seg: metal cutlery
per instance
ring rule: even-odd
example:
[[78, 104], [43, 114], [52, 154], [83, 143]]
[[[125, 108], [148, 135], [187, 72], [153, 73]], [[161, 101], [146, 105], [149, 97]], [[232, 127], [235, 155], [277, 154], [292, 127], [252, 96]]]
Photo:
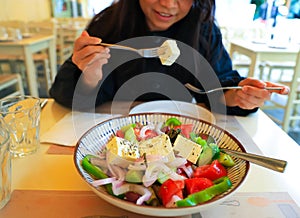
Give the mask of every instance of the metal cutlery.
[[150, 58], [157, 57], [165, 53], [165, 48], [163, 47], [148, 48], [140, 49], [133, 48], [128, 46], [119, 45], [115, 44], [101, 43], [99, 45], [115, 49], [126, 50], [127, 50], [135, 52], [141, 56], [146, 58]]
[[[220, 148], [220, 152], [221, 150], [223, 152], [241, 159], [247, 161], [272, 170], [283, 173], [287, 164], [287, 161], [273, 158], [255, 154], [238, 151], [233, 150], [224, 148]], [[207, 138], [207, 142], [217, 143], [213, 136], [206, 134], [202, 134], [205, 135]]]
[[[244, 87], [240, 86], [224, 87], [220, 87], [208, 90], [202, 90], [190, 84], [191, 83], [187, 83], [186, 82], [185, 87], [194, 92], [200, 94], [208, 94], [214, 92], [223, 90], [236, 89], [241, 89]], [[281, 87], [266, 87], [263, 89], [270, 90], [280, 90], [283, 88]]]
[[282, 160], [268, 157], [254, 154], [236, 151], [228, 149], [222, 148], [220, 148], [221, 151], [228, 154], [236, 157], [250, 162], [269, 169], [279, 172], [283, 173], [287, 164], [287, 161]]
[[48, 101], [48, 99], [43, 100], [40, 104], [42, 110], [43, 109], [47, 103]]

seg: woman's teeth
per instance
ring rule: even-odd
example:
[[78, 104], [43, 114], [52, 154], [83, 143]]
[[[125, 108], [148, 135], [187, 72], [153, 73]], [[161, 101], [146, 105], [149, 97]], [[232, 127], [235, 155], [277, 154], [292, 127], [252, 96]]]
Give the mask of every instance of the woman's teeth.
[[170, 17], [172, 15], [164, 13], [159, 13], [160, 15], [166, 17]]

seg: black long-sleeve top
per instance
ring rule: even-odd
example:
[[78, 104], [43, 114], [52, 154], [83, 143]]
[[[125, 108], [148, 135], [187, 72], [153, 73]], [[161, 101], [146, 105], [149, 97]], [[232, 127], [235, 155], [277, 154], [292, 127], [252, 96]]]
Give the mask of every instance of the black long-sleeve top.
[[[81, 83], [80, 78], [82, 71], [74, 64], [70, 58], [61, 66], [49, 93], [57, 102], [65, 106], [81, 109], [94, 107], [109, 101], [120, 100], [132, 101], [137, 100], [142, 101], [161, 100], [166, 99], [186, 101], [190, 102], [194, 98], [198, 102], [203, 102], [212, 110], [217, 112], [244, 116], [257, 110], [247, 110], [236, 107], [227, 107], [220, 103], [221, 93], [216, 93], [208, 95], [200, 95], [189, 91], [183, 86], [187, 82], [199, 87], [205, 89], [223, 86], [236, 86], [243, 78], [236, 71], [232, 69], [232, 63], [230, 58], [222, 43], [222, 36], [218, 27], [215, 24], [212, 29], [211, 40], [207, 47], [201, 46], [196, 50], [191, 47], [191, 40], [188, 40], [189, 31], [185, 34], [176, 34], [181, 31], [188, 31], [189, 29], [187, 25], [183, 28], [182, 23], [174, 24], [172, 27], [165, 31], [156, 32], [146, 31], [137, 37], [129, 37], [125, 33], [118, 36], [111, 37], [107, 30], [106, 25], [109, 18], [109, 13], [97, 15], [87, 27], [87, 31], [91, 36], [95, 36], [101, 38], [103, 42], [112, 43], [117, 43], [130, 46], [137, 48], [158, 47], [167, 39], [175, 39], [180, 50], [180, 55], [176, 62], [170, 66], [162, 65], [159, 58], [143, 58], [134, 52], [111, 49], [111, 57], [108, 64], [104, 65], [103, 70], [103, 78], [99, 83], [98, 87], [92, 92], [86, 93], [84, 87]], [[209, 33], [207, 27], [207, 31], [202, 31], [202, 37], [208, 42]]]

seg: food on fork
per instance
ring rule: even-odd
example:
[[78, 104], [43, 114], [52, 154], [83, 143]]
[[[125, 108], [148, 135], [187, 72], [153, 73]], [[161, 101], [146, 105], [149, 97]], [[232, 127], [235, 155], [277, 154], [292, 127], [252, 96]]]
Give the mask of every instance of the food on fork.
[[160, 47], [165, 49], [163, 54], [159, 55], [160, 60], [162, 64], [162, 65], [166, 65], [169, 66], [173, 64], [176, 61], [180, 54], [180, 51], [175, 40], [166, 40]]

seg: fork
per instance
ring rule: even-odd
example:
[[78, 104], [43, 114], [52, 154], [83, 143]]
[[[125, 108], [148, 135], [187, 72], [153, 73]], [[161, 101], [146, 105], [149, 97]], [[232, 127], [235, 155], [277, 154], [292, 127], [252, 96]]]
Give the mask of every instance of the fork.
[[137, 49], [127, 46], [119, 45], [115, 44], [101, 43], [99, 45], [115, 49], [126, 50], [132, 51], [137, 53], [141, 56], [146, 58], [150, 58], [157, 57], [161, 55], [165, 52], [165, 48], [163, 47], [146, 48], [144, 49]]
[[[244, 87], [240, 86], [225, 87], [221, 87], [212, 89], [205, 91], [198, 88], [194, 86], [189, 83], [187, 83], [186, 82], [185, 87], [194, 92], [200, 94], [207, 94], [217, 91], [233, 89], [241, 89]], [[270, 90], [280, 90], [283, 88], [281, 87], [266, 87], [263, 89]]]

